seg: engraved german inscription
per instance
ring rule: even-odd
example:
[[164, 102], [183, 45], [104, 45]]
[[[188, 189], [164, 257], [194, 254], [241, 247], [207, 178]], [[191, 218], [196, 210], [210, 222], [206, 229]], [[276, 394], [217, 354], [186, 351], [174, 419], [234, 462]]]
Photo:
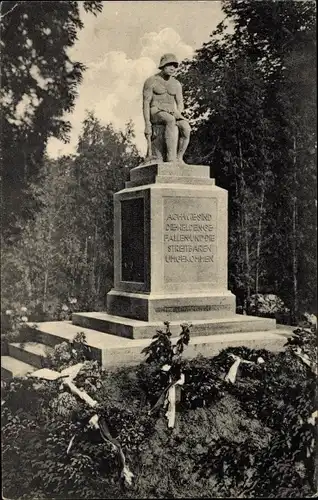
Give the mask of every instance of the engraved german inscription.
[[183, 306], [171, 306], [159, 307], [155, 309], [155, 312], [187, 312], [208, 311], [229, 310], [231, 310], [231, 305], [227, 304], [217, 304], [219, 305], [215, 305]]
[[166, 197], [164, 207], [164, 226], [163, 241], [164, 247], [165, 281], [170, 282], [210, 282], [214, 280], [216, 268], [216, 200], [209, 198], [198, 198], [182, 197], [172, 198]]

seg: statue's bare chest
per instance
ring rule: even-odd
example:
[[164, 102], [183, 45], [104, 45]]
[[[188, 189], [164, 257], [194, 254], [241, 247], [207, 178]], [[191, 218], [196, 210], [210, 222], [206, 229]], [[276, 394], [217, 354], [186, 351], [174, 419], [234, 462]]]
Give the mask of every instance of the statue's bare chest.
[[156, 78], [153, 84], [153, 90], [154, 94], [158, 95], [158, 96], [167, 94], [171, 96], [175, 96], [177, 92], [177, 84], [176, 80], [171, 80], [166, 81], [162, 78]]

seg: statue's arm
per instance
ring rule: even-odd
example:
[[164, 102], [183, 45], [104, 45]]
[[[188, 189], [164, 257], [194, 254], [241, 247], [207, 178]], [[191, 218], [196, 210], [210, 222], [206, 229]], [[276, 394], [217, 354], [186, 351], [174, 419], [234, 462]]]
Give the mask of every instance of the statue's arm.
[[145, 124], [145, 134], [147, 135], [151, 135], [151, 130], [150, 109], [150, 104], [152, 99], [153, 93], [152, 81], [149, 79], [147, 79], [144, 85], [143, 90], [143, 113]]

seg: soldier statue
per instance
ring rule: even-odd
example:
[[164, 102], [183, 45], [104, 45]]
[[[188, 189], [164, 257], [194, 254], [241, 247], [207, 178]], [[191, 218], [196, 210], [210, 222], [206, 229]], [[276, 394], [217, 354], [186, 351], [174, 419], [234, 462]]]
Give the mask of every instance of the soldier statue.
[[184, 163], [183, 157], [189, 143], [191, 129], [187, 119], [182, 114], [184, 110], [182, 87], [180, 83], [174, 76], [179, 63], [174, 54], [166, 54], [161, 57], [159, 66], [160, 72], [150, 77], [145, 81], [143, 89], [143, 112], [145, 123], [145, 134], [147, 141], [148, 149], [146, 157], [146, 161], [150, 161], [159, 160], [163, 161]]

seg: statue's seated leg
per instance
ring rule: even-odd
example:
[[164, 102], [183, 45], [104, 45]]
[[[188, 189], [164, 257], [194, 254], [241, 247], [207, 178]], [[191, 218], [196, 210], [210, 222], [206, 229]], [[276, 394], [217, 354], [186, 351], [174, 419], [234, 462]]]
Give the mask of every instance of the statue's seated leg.
[[177, 154], [177, 160], [183, 162], [183, 157], [186, 150], [188, 146], [190, 139], [190, 135], [191, 129], [189, 124], [187, 120], [177, 120], [176, 124], [179, 130], [179, 140]]
[[164, 125], [164, 144], [165, 148], [163, 148], [162, 141], [158, 141], [158, 144], [154, 147], [159, 147], [162, 158], [169, 162], [171, 161], [175, 161], [176, 157], [177, 150], [178, 134], [178, 130], [176, 126], [176, 121], [173, 115], [163, 111], [161, 111], [152, 116], [152, 123], [154, 128], [158, 125]]
[[161, 124], [153, 124], [152, 127], [152, 136], [151, 140], [152, 148], [152, 158], [153, 160], [164, 161], [166, 153], [165, 140], [165, 126]]

